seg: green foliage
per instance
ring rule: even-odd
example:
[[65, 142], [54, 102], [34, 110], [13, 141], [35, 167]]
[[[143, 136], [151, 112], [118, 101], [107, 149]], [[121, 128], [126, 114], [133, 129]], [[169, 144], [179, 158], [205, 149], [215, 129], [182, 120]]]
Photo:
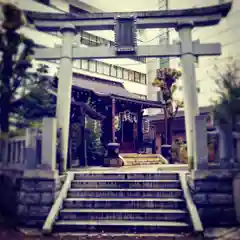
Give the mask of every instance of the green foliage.
[[214, 102], [215, 103], [214, 112], [214, 118], [218, 123], [223, 124], [231, 124], [233, 128], [235, 128], [238, 115], [240, 114], [240, 85], [239, 70], [240, 70], [237, 66], [235, 62], [232, 63], [227, 65], [226, 70], [222, 73], [218, 72], [218, 76], [216, 80], [218, 97], [219, 97], [218, 101]]
[[[175, 69], [167, 68], [163, 68], [165, 69], [157, 69], [156, 80], [155, 78], [152, 84], [152, 85], [156, 87], [160, 88], [162, 95], [162, 100], [164, 101], [166, 108], [167, 117], [170, 118], [174, 118], [178, 111], [178, 109], [183, 107], [183, 101], [175, 100], [174, 97], [174, 93], [176, 92], [177, 88], [176, 81], [182, 76], [181, 72]], [[175, 106], [175, 111], [174, 108], [174, 104]]]
[[89, 160], [94, 163], [96, 163], [104, 154], [104, 148], [101, 141], [101, 137], [102, 133], [101, 128], [101, 123], [98, 121], [89, 118], [87, 119], [86, 128], [88, 129], [87, 148], [87, 152], [88, 160]]
[[54, 114], [55, 110], [55, 105], [47, 90], [49, 85], [49, 82], [47, 78], [43, 76], [47, 72], [47, 68], [44, 64], [38, 68], [36, 73], [31, 73], [28, 71], [32, 66], [31, 62], [34, 53], [33, 49], [34, 45], [33, 41], [16, 32], [25, 22], [22, 11], [16, 6], [12, 4], [5, 4], [2, 8], [4, 15], [4, 19], [0, 33], [0, 51], [1, 55], [0, 64], [0, 121], [1, 131], [5, 133], [9, 132], [9, 125], [11, 116], [14, 116], [15, 120], [20, 120], [26, 123], [26, 119], [35, 120], [45, 115]]
[[[97, 163], [97, 161], [100, 161], [104, 154], [104, 148], [101, 140], [102, 134], [102, 129], [101, 122], [87, 117], [86, 122], [86, 127], [88, 130], [87, 149], [87, 154], [88, 160], [92, 161], [93, 163]], [[94, 100], [90, 97], [88, 100], [88, 105], [92, 107], [94, 109], [96, 108], [96, 104]]]

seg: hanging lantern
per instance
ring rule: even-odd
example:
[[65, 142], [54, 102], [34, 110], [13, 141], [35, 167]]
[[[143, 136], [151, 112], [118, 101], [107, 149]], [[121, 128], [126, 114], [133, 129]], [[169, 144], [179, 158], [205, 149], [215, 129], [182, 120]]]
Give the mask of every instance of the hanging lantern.
[[119, 130], [120, 128], [120, 123], [119, 116], [115, 116], [114, 121], [114, 125], [116, 130]]

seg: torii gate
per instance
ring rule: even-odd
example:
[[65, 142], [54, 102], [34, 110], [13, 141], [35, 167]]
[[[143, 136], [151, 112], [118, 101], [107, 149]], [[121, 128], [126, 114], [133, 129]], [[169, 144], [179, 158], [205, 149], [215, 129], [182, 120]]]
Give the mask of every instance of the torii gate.
[[[63, 41], [61, 47], [40, 49], [35, 48], [35, 59], [40, 60], [55, 60], [60, 59], [59, 77], [57, 107], [57, 115], [58, 125], [62, 130], [64, 169], [66, 170], [67, 155], [68, 147], [69, 125], [71, 99], [72, 79], [72, 60], [81, 59], [125, 58], [128, 57], [180, 57], [183, 70], [183, 78], [185, 122], [188, 154], [189, 160], [194, 162], [194, 167], [196, 170], [198, 160], [195, 117], [198, 115], [198, 105], [194, 62], [195, 64], [196, 57], [203, 56], [221, 55], [221, 47], [219, 43], [207, 44], [202, 44], [198, 41], [192, 41], [192, 29], [195, 27], [204, 27], [218, 24], [223, 17], [226, 17], [231, 8], [232, 2], [219, 5], [201, 8], [178, 10], [116, 13], [94, 13], [77, 15], [49, 13], [26, 12], [27, 16], [31, 20], [38, 30], [48, 32], [59, 31], [62, 33]], [[175, 42], [168, 45], [140, 46], [136, 46], [136, 29], [147, 29], [150, 28], [174, 28], [178, 31], [180, 39], [180, 43]], [[74, 47], [74, 38], [77, 33], [83, 30], [114, 30], [116, 47], [104, 47], [106, 46], [84, 48], [84, 47]]]

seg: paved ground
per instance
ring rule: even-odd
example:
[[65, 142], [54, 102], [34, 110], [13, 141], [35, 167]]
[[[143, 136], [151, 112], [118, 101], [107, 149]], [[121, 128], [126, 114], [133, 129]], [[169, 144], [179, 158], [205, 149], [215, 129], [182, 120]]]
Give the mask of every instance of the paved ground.
[[240, 227], [235, 227], [233, 228], [225, 228], [211, 229], [207, 229], [205, 232], [206, 239], [224, 240], [240, 240]]
[[68, 235], [68, 234], [60, 236], [45, 237], [37, 235], [32, 234], [32, 236], [27, 236], [29, 237], [23, 235], [23, 238], [15, 238], [16, 237], [13, 235], [9, 237], [14, 237], [14, 238], [7, 238], [5, 239], [0, 237], [1, 240], [9, 240], [16, 239], [23, 240], [21, 239], [28, 240], [132, 240], [136, 239], [147, 240], [182, 240], [197, 240], [204, 239], [209, 240], [207, 239], [218, 240], [240, 240], [240, 227], [238, 228], [232, 228], [208, 229], [206, 230], [205, 237], [201, 238], [202, 237], [193, 237], [185, 235], [179, 236], [166, 235], [164, 236], [160, 235], [148, 234], [147, 236], [143, 234], [141, 235], [134, 235], [134, 234], [126, 236], [127, 235], [108, 235], [104, 234], [80, 235], [82, 236], [76, 235]]

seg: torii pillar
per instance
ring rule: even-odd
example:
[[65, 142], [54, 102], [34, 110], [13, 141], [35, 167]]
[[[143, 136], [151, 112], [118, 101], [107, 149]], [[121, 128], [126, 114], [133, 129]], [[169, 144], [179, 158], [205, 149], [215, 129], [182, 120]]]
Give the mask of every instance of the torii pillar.
[[192, 31], [193, 25], [190, 21], [185, 23], [179, 23], [177, 30], [178, 31], [181, 43], [181, 63], [183, 70], [183, 80], [184, 102], [185, 128], [187, 144], [188, 158], [190, 168], [196, 169], [198, 165], [198, 153], [197, 149], [196, 128], [196, 123], [195, 118], [198, 114], [198, 103], [197, 94], [196, 79], [195, 66], [196, 58], [194, 55], [192, 36]]
[[63, 163], [63, 171], [65, 172], [67, 168], [68, 144], [69, 132], [70, 116], [71, 104], [72, 82], [72, 66], [73, 68], [72, 60], [73, 44], [75, 39], [76, 31], [75, 26], [71, 24], [66, 24], [59, 30], [63, 36], [62, 40], [61, 53], [59, 68], [58, 76], [59, 80], [58, 81], [57, 104], [57, 122], [58, 126], [61, 130], [61, 143]]

